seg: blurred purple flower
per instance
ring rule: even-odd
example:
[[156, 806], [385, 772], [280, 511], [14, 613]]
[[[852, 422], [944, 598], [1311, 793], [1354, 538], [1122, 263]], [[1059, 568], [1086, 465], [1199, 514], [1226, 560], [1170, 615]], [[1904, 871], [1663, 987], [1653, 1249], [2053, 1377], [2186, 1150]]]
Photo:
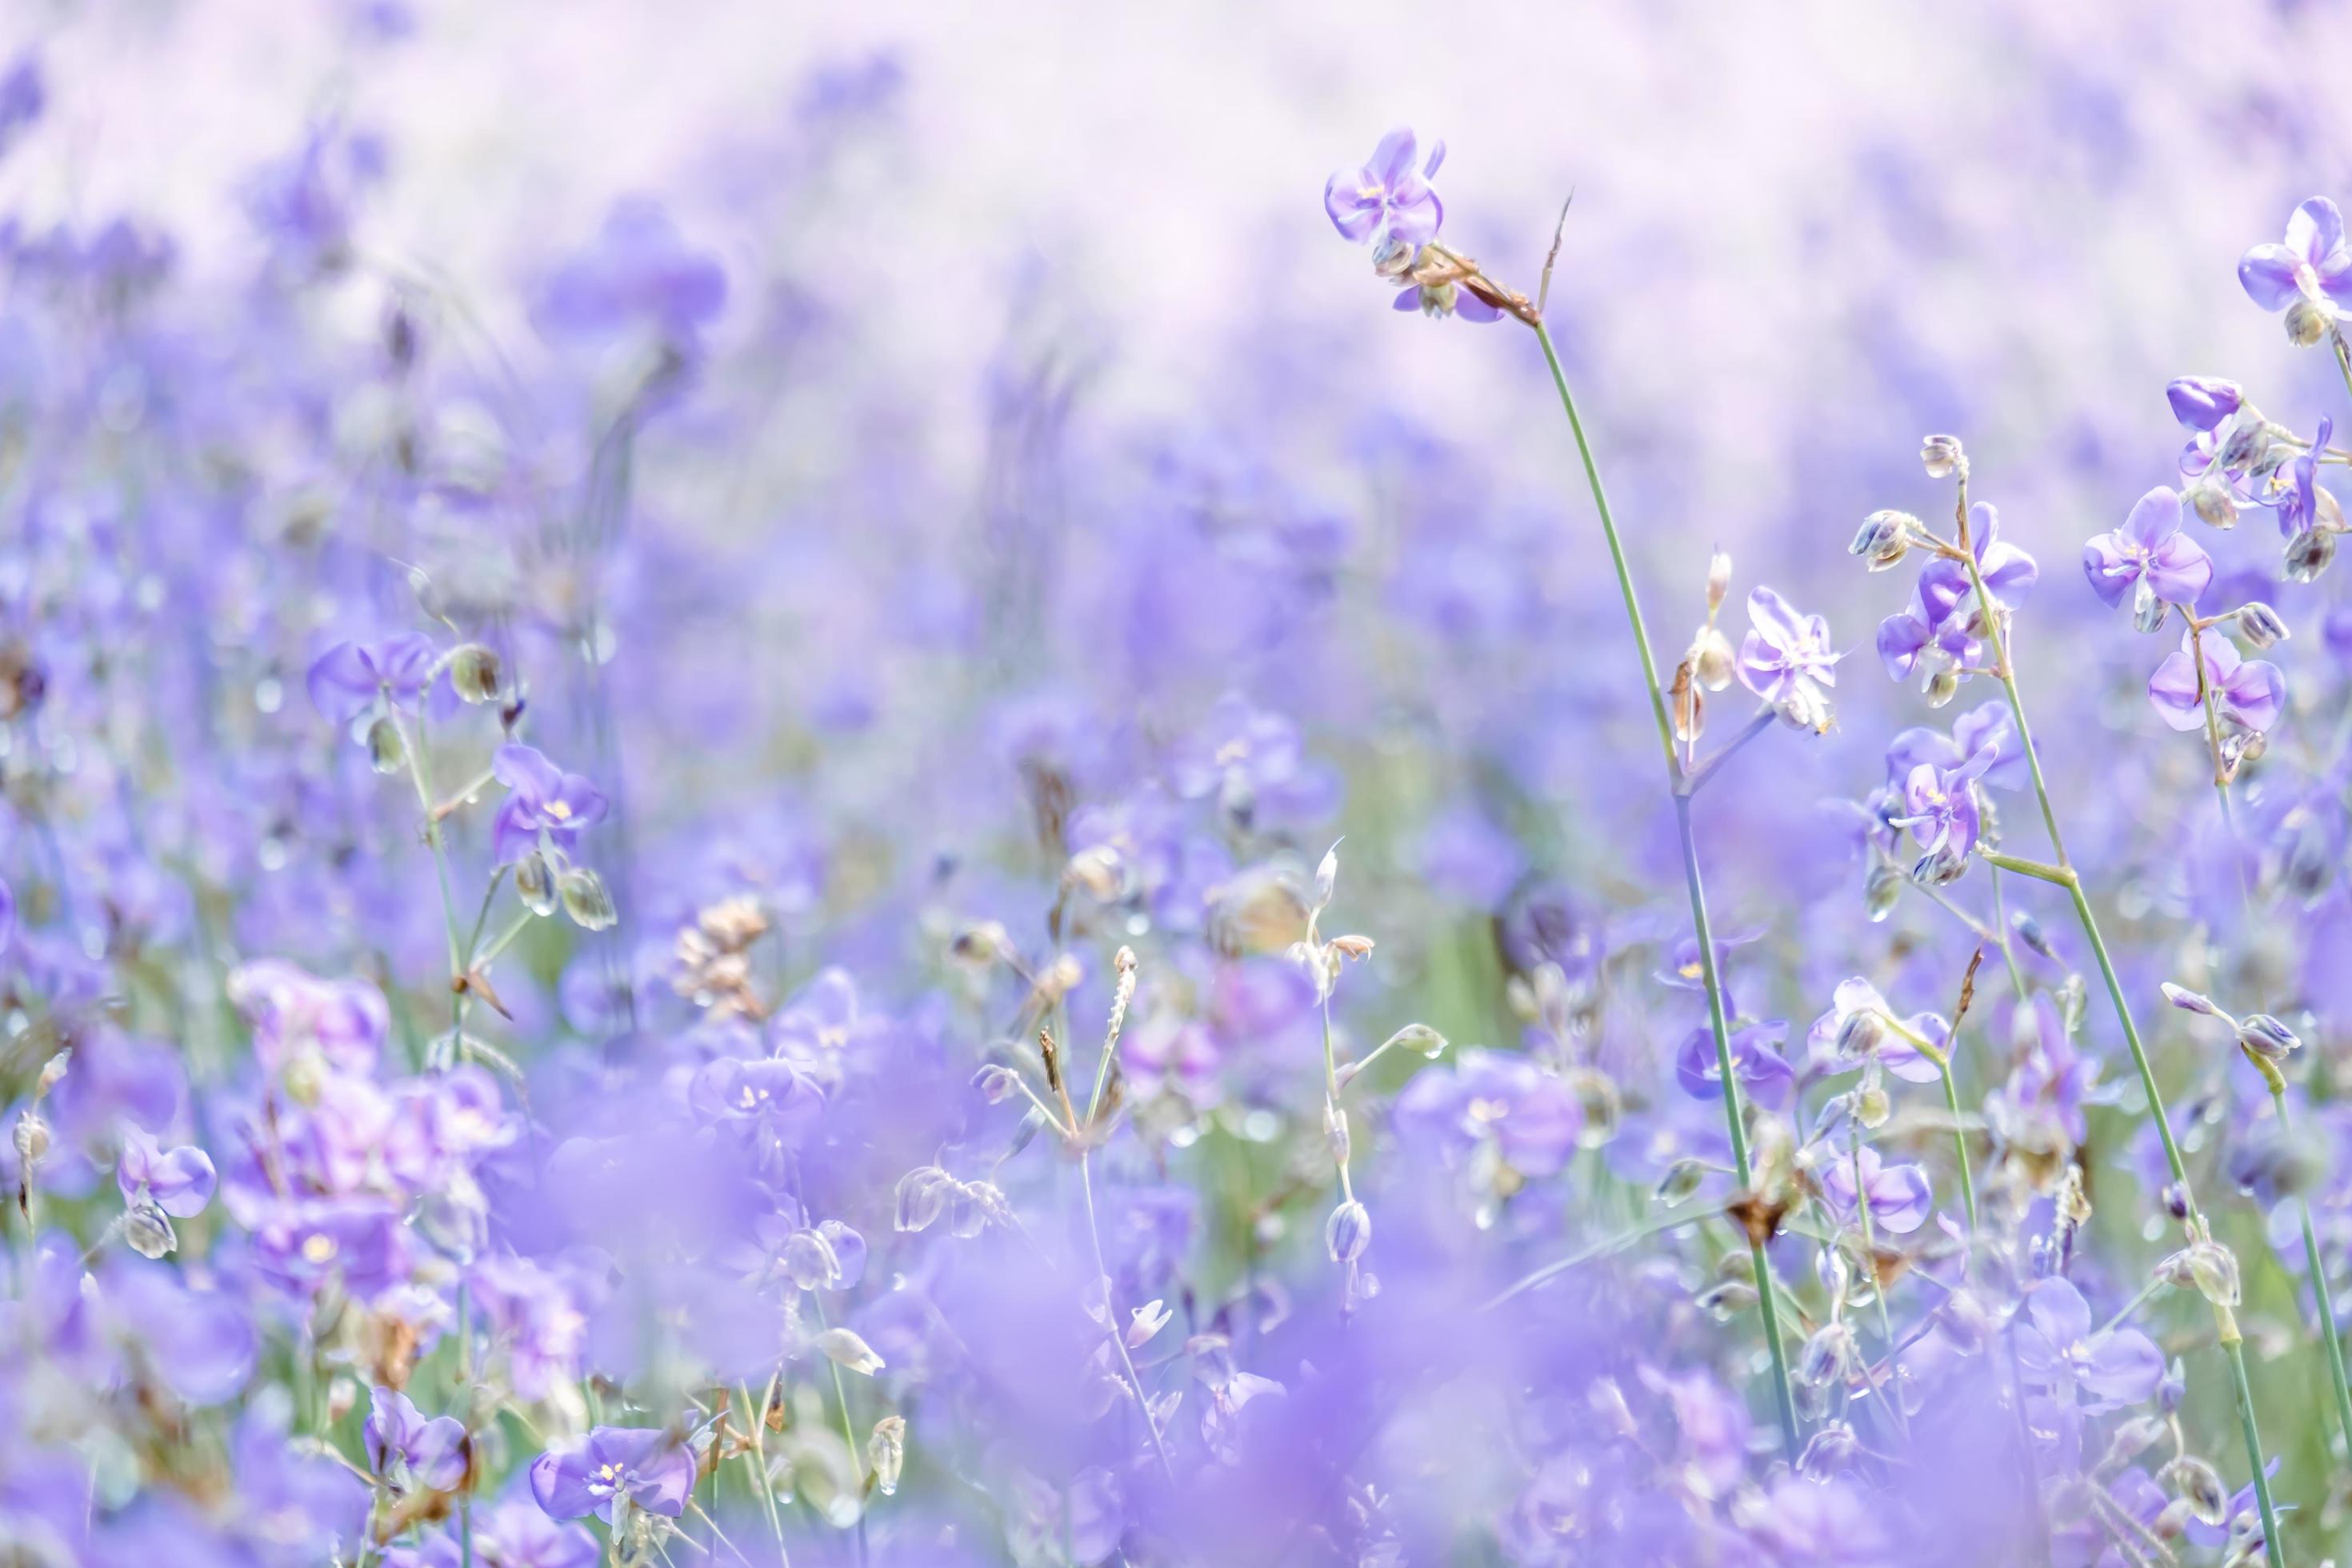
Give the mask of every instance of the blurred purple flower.
[[1920, 1227], [1933, 1209], [1933, 1191], [1924, 1169], [1916, 1163], [1885, 1164], [1874, 1148], [1865, 1144], [1856, 1151], [1832, 1157], [1817, 1173], [1823, 1198], [1842, 1219], [1850, 1222], [1858, 1219], [1860, 1194], [1867, 1194], [1872, 1226], [1884, 1231], [1905, 1235]]
[[2144, 1402], [2154, 1395], [2165, 1374], [2164, 1357], [2147, 1334], [2127, 1326], [2095, 1331], [2092, 1310], [2075, 1286], [2062, 1278], [2052, 1278], [2037, 1283], [2026, 1297], [2024, 1320], [2016, 1327], [2015, 1352], [2027, 1384], [2054, 1393], [2067, 1407], [2086, 1394], [2093, 1412]]
[[541, 836], [567, 854], [576, 847], [581, 830], [604, 820], [609, 807], [605, 797], [583, 775], [562, 772], [534, 748], [513, 742], [501, 746], [493, 758], [492, 774], [509, 790], [493, 819], [493, 854], [500, 865], [515, 862], [537, 848]]
[[187, 1145], [163, 1151], [155, 1139], [138, 1127], [125, 1123], [116, 1173], [118, 1185], [127, 1203], [148, 1195], [166, 1214], [178, 1218], [192, 1217], [205, 1210], [215, 1188], [215, 1172], [212, 1160], [202, 1149]]
[[1360, 244], [1384, 234], [1410, 247], [1424, 244], [1435, 237], [1443, 222], [1443, 204], [1428, 183], [1441, 166], [1445, 150], [1442, 141], [1433, 148], [1424, 166], [1415, 169], [1419, 145], [1411, 129], [1398, 126], [1382, 138], [1366, 165], [1337, 171], [1326, 184], [1326, 210], [1342, 237]]
[[[2277, 719], [2284, 702], [2285, 686], [2282, 671], [2266, 660], [2243, 660], [2233, 643], [2224, 637], [2213, 634], [2203, 639], [2205, 674], [2221, 714], [2252, 731], [2266, 731]], [[2173, 730], [2185, 732], [2203, 727], [2205, 719], [2196, 663], [2189, 637], [2184, 636], [2183, 647], [2164, 659], [2148, 681], [2147, 695], [2161, 718]]]
[[[1776, 1020], [1737, 1027], [1727, 1039], [1733, 1066], [1744, 1092], [1759, 1103], [1777, 1110], [1788, 1104], [1795, 1077], [1792, 1067], [1775, 1047], [1785, 1038], [1787, 1024]], [[1721, 1066], [1710, 1026], [1701, 1025], [1687, 1033], [1676, 1055], [1676, 1078], [1686, 1094], [1698, 1100], [1721, 1098]]]
[[692, 1453], [665, 1430], [596, 1426], [576, 1448], [543, 1453], [530, 1467], [531, 1493], [550, 1519], [566, 1521], [594, 1513], [616, 1526], [628, 1506], [671, 1518], [680, 1515], [694, 1484], [695, 1462]]
[[1913, 771], [1923, 763], [1945, 770], [1956, 769], [1990, 746], [1994, 761], [1981, 773], [1980, 782], [1989, 786], [2014, 790], [2028, 783], [2028, 768], [2023, 751], [2017, 742], [2012, 715], [2004, 699], [1993, 698], [1955, 720], [1949, 734], [1929, 728], [1916, 727], [1901, 731], [1890, 744], [1886, 755], [1888, 784], [1898, 788], [1906, 784]]
[[467, 1438], [463, 1425], [454, 1417], [425, 1418], [405, 1394], [379, 1384], [372, 1391], [370, 1413], [362, 1426], [362, 1442], [371, 1470], [398, 1490], [407, 1490], [412, 1482], [430, 1491], [446, 1491], [457, 1487], [467, 1468]]
[[659, 203], [633, 195], [614, 204], [596, 237], [554, 271], [531, 310], [531, 323], [551, 339], [590, 338], [634, 328], [650, 329], [677, 347], [691, 343], [696, 330], [718, 315], [727, 303], [727, 273], [710, 255], [689, 247]]
[[2180, 530], [2181, 497], [2169, 488], [2157, 487], [2141, 497], [2119, 529], [2093, 538], [2084, 546], [2083, 563], [2090, 584], [2105, 605], [2114, 608], [2143, 578], [2159, 602], [2183, 606], [2193, 605], [2211, 583], [2214, 565], [2206, 552]]
[[331, 646], [310, 665], [306, 683], [312, 706], [333, 722], [345, 723], [383, 699], [396, 707], [413, 707], [424, 692], [437, 656], [432, 639], [421, 634], [404, 632], [371, 644], [344, 641]]
[[2238, 276], [2251, 300], [2266, 310], [2278, 311], [2300, 296], [2325, 306], [2352, 306], [2352, 247], [2347, 247], [2343, 218], [2334, 201], [2315, 196], [2299, 205], [2288, 219], [2284, 243], [2257, 245], [2247, 251], [2238, 266]]

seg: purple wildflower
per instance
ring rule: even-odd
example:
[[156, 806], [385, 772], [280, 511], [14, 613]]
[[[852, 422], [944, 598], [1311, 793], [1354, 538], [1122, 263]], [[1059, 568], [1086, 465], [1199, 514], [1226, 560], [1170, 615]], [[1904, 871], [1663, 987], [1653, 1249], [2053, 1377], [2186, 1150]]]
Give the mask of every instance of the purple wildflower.
[[1838, 655], [1831, 648], [1829, 626], [1822, 615], [1800, 616], [1778, 592], [1761, 585], [1751, 591], [1748, 604], [1752, 627], [1745, 638], [1737, 664], [1740, 684], [1763, 700], [1792, 715], [1821, 710], [1826, 703], [1819, 689], [1834, 686]]
[[[2249, 731], [2266, 731], [2278, 718], [2285, 698], [2284, 677], [2275, 665], [2264, 660], [2243, 660], [2234, 645], [2221, 636], [2203, 638], [2205, 675], [2221, 715]], [[2184, 732], [2200, 728], [2206, 721], [2191, 641], [2184, 635], [2182, 648], [2168, 656], [2148, 680], [2147, 695], [2161, 718], [2173, 730]]]
[[2247, 251], [2238, 266], [2238, 277], [2250, 298], [2265, 310], [2279, 311], [2300, 298], [2325, 307], [2352, 306], [2352, 247], [2347, 247], [2343, 218], [2334, 201], [2315, 196], [2302, 203], [2290, 216], [2283, 243], [2257, 245]]
[[2165, 1374], [2164, 1357], [2147, 1335], [2128, 1326], [2095, 1331], [2090, 1307], [2074, 1285], [2061, 1277], [2040, 1281], [2026, 1297], [2024, 1320], [2016, 1330], [2016, 1351], [2019, 1365], [2029, 1385], [2053, 1392], [2068, 1406], [2087, 1396], [2087, 1407], [2094, 1412], [2143, 1402], [2154, 1396]]
[[1382, 237], [1416, 247], [1434, 238], [1443, 222], [1443, 205], [1429, 183], [1445, 156], [1442, 141], [1433, 148], [1425, 163], [1415, 169], [1419, 145], [1411, 129], [1398, 126], [1383, 137], [1366, 165], [1335, 172], [1326, 185], [1325, 208], [1341, 237], [1360, 244]]
[[436, 656], [432, 639], [421, 634], [404, 632], [371, 644], [345, 641], [331, 646], [310, 665], [306, 682], [312, 705], [325, 717], [343, 724], [383, 700], [399, 708], [413, 707], [427, 687]]
[[594, 1513], [616, 1526], [630, 1507], [673, 1518], [680, 1515], [695, 1481], [695, 1462], [692, 1453], [665, 1430], [596, 1426], [576, 1448], [543, 1453], [530, 1468], [530, 1489], [543, 1511], [552, 1520], [566, 1521]]
[[500, 747], [493, 760], [492, 773], [509, 791], [495, 816], [492, 850], [499, 864], [517, 861], [538, 847], [541, 836], [566, 853], [575, 848], [581, 830], [603, 820], [607, 811], [607, 799], [583, 775], [562, 772], [534, 748], [512, 742]]
[[380, 1385], [373, 1390], [370, 1414], [363, 1424], [362, 1440], [371, 1470], [398, 1491], [409, 1490], [412, 1485], [436, 1491], [451, 1490], [463, 1479], [468, 1462], [468, 1442], [463, 1425], [454, 1417], [425, 1418], [404, 1393]]
[[2105, 605], [2115, 607], [2129, 591], [2141, 584], [2158, 603], [2192, 606], [2211, 583], [2214, 565], [2206, 552], [2180, 530], [2181, 497], [2168, 487], [2157, 487], [2140, 498], [2118, 530], [2092, 538], [2084, 546], [2083, 563], [2089, 583]]
[[1920, 1227], [1933, 1209], [1933, 1192], [1926, 1173], [1918, 1164], [1885, 1164], [1875, 1149], [1866, 1144], [1853, 1152], [1832, 1160], [1819, 1170], [1818, 1182], [1826, 1201], [1842, 1220], [1858, 1220], [1860, 1196], [1866, 1193], [1874, 1228], [1896, 1234], [1906, 1234]]
[[154, 1138], [138, 1127], [125, 1123], [116, 1174], [118, 1185], [127, 1202], [136, 1203], [142, 1195], [149, 1198], [166, 1214], [178, 1218], [191, 1217], [205, 1210], [215, 1188], [215, 1172], [212, 1160], [202, 1149], [187, 1145], [163, 1151]]

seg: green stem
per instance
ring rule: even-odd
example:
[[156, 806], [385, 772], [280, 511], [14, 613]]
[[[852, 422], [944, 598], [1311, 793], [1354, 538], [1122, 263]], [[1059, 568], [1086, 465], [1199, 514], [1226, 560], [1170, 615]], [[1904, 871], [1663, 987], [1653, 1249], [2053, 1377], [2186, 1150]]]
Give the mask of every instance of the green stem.
[[[2345, 1434], [2347, 1459], [2352, 1459], [2352, 1382], [2348, 1382], [2343, 1350], [2322, 1254], [2313, 1225], [2307, 1199], [2299, 1194], [2295, 1200], [2311, 1288], [2329, 1363], [2340, 1428]], [[2289, 1109], [2283, 1088], [2273, 1089], [2273, 1099], [2283, 1133], [2288, 1130]]]
[[[1538, 321], [1532, 325], [1566, 414], [1607, 545], [1638, 657], [1674, 798], [1684, 863], [1737, 1175], [1743, 1190], [1752, 1184], [1741, 1091], [1733, 1058], [1686, 795], [1667, 708], [1633, 580], [1593, 453], [1549, 331]], [[1763, 1241], [1750, 1234], [1751, 1260], [1758, 1279], [1760, 1316], [1772, 1368], [1773, 1390], [1787, 1457], [1793, 1462], [1801, 1448], [1799, 1430], [1768, 1255]]]
[[1892, 1399], [1882, 1392], [1879, 1396], [1906, 1437], [1909, 1432], [1908, 1418], [1901, 1405], [1899, 1349], [1885, 1299], [1885, 1290], [1878, 1273], [1869, 1194], [1859, 1156], [1862, 1146], [1859, 1123], [1848, 1119], [1849, 1142], [1858, 1215], [1863, 1236], [1865, 1268], [1871, 1271], [1873, 1294], [1886, 1351], [1889, 1379], [1896, 1384]]
[[[1991, 864], [2057, 884], [2066, 889], [2098, 966], [2130, 1051], [2192, 1238], [2210, 1237], [2210, 1229], [2198, 1211], [2185, 1163], [2173, 1134], [2154, 1071], [2082, 882], [2069, 860], [2026, 714], [2007, 635], [2006, 611], [1988, 591], [1967, 533], [1967, 486], [1964, 469], [1958, 489], [1959, 553], [1993, 647], [1996, 667], [2029, 768], [2055, 863], [2051, 867], [1990, 851], [1984, 856]], [[2245, 1369], [2242, 1338], [2231, 1309], [2219, 1301], [2212, 1303], [2219, 1336], [2230, 1359], [2254, 1488], [2265, 1530], [2265, 1551], [2270, 1568], [2284, 1568], [2284, 1559], [2252, 1399]]]
[[[1954, 1138], [1958, 1176], [1972, 1235], [1978, 1226], [1978, 1211], [1968, 1150], [1966, 1131], [1961, 1122], [1962, 1111], [1948, 1053], [1889, 1013], [1881, 1012], [1878, 1016], [1890, 1031], [1898, 1035], [1937, 1068], [1945, 1092], [1948, 1107], [1954, 1120]], [[1948, 1043], [1957, 1043], [1957, 1026]]]

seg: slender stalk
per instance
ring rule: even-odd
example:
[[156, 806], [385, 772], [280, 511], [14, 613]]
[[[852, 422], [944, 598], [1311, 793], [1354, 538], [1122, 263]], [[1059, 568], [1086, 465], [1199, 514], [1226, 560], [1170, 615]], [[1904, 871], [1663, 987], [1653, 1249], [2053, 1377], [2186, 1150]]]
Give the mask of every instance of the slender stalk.
[[[1552, 340], [1539, 319], [1530, 323], [1552, 375], [1583, 467], [1619, 586], [1664, 759], [1678, 830], [1737, 1177], [1743, 1190], [1752, 1184], [1741, 1090], [1730, 1048], [1729, 1033], [1690, 817], [1690, 805], [1675, 749], [1673, 728], [1633, 580], [1593, 453]], [[1772, 1369], [1773, 1392], [1787, 1456], [1793, 1461], [1800, 1449], [1799, 1430], [1769, 1258], [1762, 1239], [1749, 1236], [1751, 1260], [1758, 1279], [1759, 1310]]]
[[[1978, 1228], [1979, 1216], [1959, 1098], [1948, 1053], [1889, 1014], [1882, 1013], [1880, 1016], [1893, 1033], [1897, 1034], [1938, 1068], [1949, 1112], [1955, 1121], [1953, 1131], [1958, 1171], [1971, 1234]], [[1956, 1016], [1948, 1041], [1956, 1040], [1960, 1019]]]
[[[842, 1428], [851, 1467], [862, 1488], [866, 1479], [864, 1461], [856, 1438], [840, 1364], [828, 1356], [827, 1361], [839, 1410]], [[857, 1559], [862, 1565], [866, 1560], [866, 1544], [864, 1510], [862, 1505], [857, 1522], [856, 1543]], [[821, 1331], [829, 1327], [819, 1291], [811, 1291], [808, 1296], [814, 1307]]]
[[1723, 1204], [1714, 1204], [1675, 1211], [1607, 1238], [1531, 1271], [1486, 1302], [1480, 1310], [1489, 1310], [1557, 1276], [1627, 1247], [1649, 1237], [1714, 1217], [1727, 1212]]
[[[2299, 1194], [2295, 1200], [2313, 1298], [2327, 1354], [2340, 1428], [2345, 1436], [2347, 1460], [2352, 1460], [2352, 1382], [2348, 1382], [2342, 1343], [2326, 1272], [2324, 1258], [2315, 1235], [2307, 1199]], [[2273, 1099], [2283, 1133], [2288, 1128], [2289, 1110], [2283, 1086], [2273, 1089]]]
[[[2007, 634], [2006, 611], [1988, 591], [1968, 534], [1967, 474], [1963, 468], [1958, 484], [1958, 556], [1965, 566], [1993, 647], [1995, 664], [2029, 768], [2055, 864], [2044, 865], [1994, 852], [1985, 856], [1993, 864], [2064, 887], [2094, 954], [2130, 1051], [2192, 1238], [2210, 1236], [2210, 1229], [2197, 1207], [2186, 1164], [2173, 1134], [2154, 1071], [2083, 884], [2068, 858], [2025, 710]], [[2242, 1334], [2231, 1308], [2218, 1301], [2212, 1303], [2219, 1338], [2229, 1356], [2254, 1489], [2264, 1527], [2266, 1556], [2271, 1568], [2284, 1568], [2284, 1558], [2243, 1355]]]
[[1859, 1157], [1862, 1146], [1859, 1123], [1849, 1120], [1849, 1146], [1865, 1263], [1871, 1272], [1874, 1300], [1887, 1352], [1888, 1375], [1897, 1385], [1893, 1399], [1880, 1392], [1880, 1399], [1894, 1417], [1897, 1427], [1907, 1435], [1909, 1430], [1908, 1415], [1901, 1408], [1899, 1348], [1893, 1327], [1884, 1285], [1879, 1277], [1869, 1194]]

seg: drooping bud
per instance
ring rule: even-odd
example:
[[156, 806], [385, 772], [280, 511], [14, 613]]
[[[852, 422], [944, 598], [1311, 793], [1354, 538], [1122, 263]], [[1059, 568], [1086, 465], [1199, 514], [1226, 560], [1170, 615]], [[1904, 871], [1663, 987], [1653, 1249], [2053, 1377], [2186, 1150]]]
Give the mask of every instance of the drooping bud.
[[2171, 605], [2158, 597], [2149, 575], [2142, 574], [2135, 587], [2133, 603], [2133, 619], [2136, 629], [2144, 634], [2152, 634], [2161, 629], [2168, 616]]
[[1874, 1007], [1864, 1007], [1851, 1013], [1840, 1026], [1835, 1038], [1835, 1049], [1840, 1059], [1853, 1061], [1873, 1054], [1884, 1040], [1886, 1032], [1885, 1017]]
[[896, 1184], [894, 1228], [902, 1234], [925, 1231], [941, 1216], [957, 1185], [953, 1178], [938, 1165], [925, 1165], [910, 1171]]
[[2291, 635], [2289, 628], [2275, 610], [2266, 603], [2256, 601], [2242, 606], [2236, 613], [2240, 629], [2249, 644], [2258, 649], [2266, 649], [2288, 638]]
[[1923, 689], [1928, 707], [1932, 710], [1948, 705], [1958, 695], [1962, 678], [1957, 668], [1948, 665], [1932, 670], [1926, 679]]
[[125, 1214], [122, 1227], [123, 1239], [135, 1251], [151, 1259], [159, 1259], [177, 1250], [176, 1235], [169, 1217], [160, 1206], [142, 1194], [131, 1203]]
[[2242, 1300], [2241, 1270], [2233, 1251], [2221, 1243], [2206, 1240], [2196, 1243], [2186, 1250], [2186, 1268], [2192, 1284], [2208, 1300], [2221, 1306], [2236, 1307]]
[[1966, 872], [1969, 856], [1949, 839], [1920, 858], [1915, 864], [1911, 874], [1914, 880], [1924, 887], [1941, 887], [1957, 880]]
[[1009, 1099], [1018, 1090], [1020, 1080], [1017, 1073], [1002, 1064], [989, 1063], [979, 1069], [972, 1081], [987, 1101], [992, 1104], [1001, 1103]]
[[1371, 1224], [1368, 1211], [1360, 1201], [1349, 1199], [1336, 1207], [1327, 1222], [1326, 1234], [1327, 1253], [1334, 1263], [1350, 1263], [1360, 1258], [1368, 1247], [1371, 1232]]
[[815, 1336], [814, 1345], [843, 1369], [870, 1376], [887, 1365], [883, 1357], [853, 1331], [844, 1327], [835, 1326], [824, 1330]]
[[2182, 426], [2210, 433], [2238, 412], [2243, 402], [2242, 389], [2236, 383], [2221, 378], [2204, 376], [2184, 376], [2168, 383], [2166, 395], [2174, 416]]
[[[2178, 1182], [2167, 1184], [2158, 1195], [2159, 1205], [2170, 1218], [2176, 1221], [2186, 1220], [2189, 1210], [2187, 1190]], [[2184, 1287], [2190, 1282], [2184, 1274], [2182, 1278], [2170, 1279], [2172, 1283]]]
[[2159, 1483], [2189, 1504], [2197, 1520], [2211, 1527], [2224, 1524], [2229, 1511], [2229, 1494], [2216, 1470], [2209, 1462], [2196, 1457], [2184, 1455], [2167, 1463], [2158, 1473]]
[[516, 863], [513, 874], [514, 883], [519, 898], [533, 914], [545, 918], [552, 913], [558, 901], [554, 875], [546, 856], [539, 850], [531, 850]]
[[2336, 535], [2331, 531], [2315, 528], [2303, 531], [2288, 542], [2284, 550], [2284, 570], [2289, 579], [2299, 584], [2308, 584], [2323, 574], [2332, 563], [2336, 551]]
[[37, 1113], [29, 1109], [21, 1113], [14, 1128], [14, 1141], [21, 1169], [27, 1169], [37, 1163], [50, 1148], [51, 1135], [47, 1123]]
[[368, 727], [365, 737], [371, 765], [376, 773], [387, 775], [401, 771], [407, 763], [406, 745], [399, 727], [390, 716], [378, 716]]
[[894, 1495], [902, 1474], [905, 1456], [906, 1422], [902, 1416], [887, 1415], [877, 1421], [868, 1440], [866, 1457], [876, 1489], [884, 1496]]
[[1727, 637], [1711, 622], [1699, 631], [1693, 643], [1688, 657], [1697, 681], [1709, 691], [1719, 691], [1727, 688], [1736, 675], [1736, 653]]
[[1392, 234], [1384, 235], [1371, 254], [1375, 274], [1388, 279], [1401, 279], [1414, 267], [1418, 251], [1418, 247]]
[[1966, 462], [1961, 442], [1956, 436], [1946, 434], [1932, 434], [1923, 438], [1921, 457], [1927, 476], [1933, 479], [1949, 478]]
[[1658, 1202], [1671, 1205], [1680, 1203], [1696, 1192], [1704, 1178], [1706, 1168], [1704, 1163], [1695, 1158], [1686, 1156], [1673, 1162], [1654, 1189]]
[[2307, 297], [2299, 297], [2288, 306], [2283, 321], [2289, 342], [2296, 347], [2307, 348], [2315, 345], [2326, 336], [2332, 325], [2332, 317], [2327, 310]]
[[2274, 1063], [2283, 1061], [2301, 1045], [2299, 1037], [2280, 1020], [2268, 1014], [2250, 1015], [2238, 1021], [2237, 1044], [2250, 1056]]
[[1832, 1321], [1815, 1331], [1808, 1340], [1800, 1357], [1798, 1374], [1803, 1381], [1817, 1386], [1848, 1379], [1860, 1356], [1853, 1333], [1842, 1321]]
[[610, 928], [617, 920], [617, 910], [601, 878], [592, 869], [583, 867], [569, 868], [559, 879], [558, 887], [563, 908], [574, 923], [590, 931]]
[[1850, 553], [1865, 558], [1869, 570], [1874, 573], [1890, 569], [1903, 561], [1924, 525], [1915, 517], [1901, 510], [1881, 510], [1866, 517], [1850, 546]]
[[468, 643], [451, 653], [448, 668], [452, 688], [462, 700], [470, 704], [480, 704], [493, 700], [499, 694], [502, 674], [501, 660], [494, 650], [481, 644]]
[[1884, 921], [1891, 913], [1899, 899], [1903, 879], [1898, 868], [1881, 859], [1873, 865], [1865, 879], [1864, 894], [1865, 913], [1873, 923]]
[[2239, 514], [2236, 500], [2225, 485], [2208, 479], [2193, 485], [2188, 493], [2190, 506], [2200, 520], [2218, 530], [2226, 531], [2235, 528]]

